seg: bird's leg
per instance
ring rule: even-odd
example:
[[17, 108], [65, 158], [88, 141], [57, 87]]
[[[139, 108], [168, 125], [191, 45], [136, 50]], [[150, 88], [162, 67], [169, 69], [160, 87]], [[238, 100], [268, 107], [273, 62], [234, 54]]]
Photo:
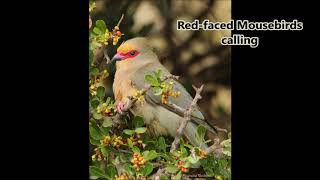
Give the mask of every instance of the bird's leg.
[[124, 114], [123, 110], [124, 110], [125, 105], [126, 104], [121, 101], [119, 101], [116, 107], [118, 113], [122, 115]]

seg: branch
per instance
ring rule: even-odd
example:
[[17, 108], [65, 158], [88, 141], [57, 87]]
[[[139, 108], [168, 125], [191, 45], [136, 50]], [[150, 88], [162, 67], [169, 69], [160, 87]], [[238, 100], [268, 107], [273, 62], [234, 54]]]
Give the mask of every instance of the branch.
[[124, 15], [123, 13], [120, 19], [117, 24], [118, 28], [119, 27], [124, 17]]
[[217, 139], [214, 139], [214, 144], [209, 147], [203, 151], [205, 152], [204, 153], [207, 155], [211, 153], [214, 153], [219, 156], [220, 155], [222, 154], [223, 147], [221, 146], [219, 138], [215, 138]]
[[[202, 98], [200, 94], [203, 89], [204, 84], [203, 86], [202, 84], [200, 88], [196, 88], [194, 85], [193, 88], [195, 89], [196, 93], [196, 94], [188, 109], [187, 108], [184, 112], [184, 117], [181, 122], [176, 134], [174, 141], [172, 143], [171, 147], [170, 152], [172, 152], [175, 150], [176, 150], [181, 138], [186, 127], [188, 122], [190, 121], [192, 112], [193, 112], [197, 104], [197, 101]], [[173, 105], [176, 107], [178, 106]]]
[[153, 176], [154, 178], [152, 179], [156, 180], [160, 180], [160, 175], [164, 173], [165, 172], [165, 168], [159, 168], [155, 174]]

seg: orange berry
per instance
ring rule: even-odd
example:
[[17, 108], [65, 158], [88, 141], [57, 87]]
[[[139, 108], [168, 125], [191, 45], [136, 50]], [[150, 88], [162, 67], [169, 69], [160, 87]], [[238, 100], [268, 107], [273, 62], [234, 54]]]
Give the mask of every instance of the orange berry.
[[182, 166], [181, 171], [185, 173], [188, 172], [188, 169], [183, 167]]
[[123, 35], [122, 34], [120, 31], [116, 31], [116, 35], [119, 36]]

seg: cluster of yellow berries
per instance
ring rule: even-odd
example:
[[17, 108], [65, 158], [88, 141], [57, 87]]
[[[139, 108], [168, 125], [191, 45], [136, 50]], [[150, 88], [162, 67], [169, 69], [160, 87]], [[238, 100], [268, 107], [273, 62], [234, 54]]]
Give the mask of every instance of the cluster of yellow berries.
[[215, 175], [215, 180], [222, 180], [222, 177], [218, 175], [216, 177]]
[[119, 29], [119, 27], [117, 26], [115, 26], [111, 34], [111, 31], [109, 35], [111, 38], [112, 36], [113, 45], [116, 45], [121, 37], [123, 35]]
[[200, 149], [199, 150], [197, 154], [200, 158], [203, 158], [208, 154], [204, 153], [206, 152]]
[[[120, 148], [121, 145], [127, 145], [127, 140], [122, 138], [123, 137], [119, 136], [113, 135], [112, 137], [108, 136], [105, 136], [103, 140], [100, 141], [102, 145], [107, 146], [111, 144], [113, 147]], [[133, 146], [142, 146], [144, 145], [142, 139], [141, 141], [141, 136], [139, 134], [135, 134], [129, 138], [132, 142]]]
[[133, 163], [133, 168], [137, 171], [139, 171], [141, 166], [145, 164], [146, 162], [143, 157], [140, 153], [134, 153], [133, 156], [133, 160], [132, 158], [131, 163]]
[[111, 137], [109, 136], [105, 136], [103, 140], [101, 140], [101, 142], [104, 146], [108, 146], [109, 145], [111, 141]]
[[104, 79], [108, 77], [109, 75], [108, 71], [106, 70], [105, 69], [100, 77], [102, 79]]
[[188, 168], [183, 167], [184, 163], [184, 162], [180, 160], [177, 165], [177, 166], [181, 171], [181, 172], [185, 173], [188, 172]]
[[93, 161], [99, 160], [97, 161], [105, 160], [106, 159], [103, 155], [99, 148], [95, 148], [95, 150], [94, 148], [95, 154], [93, 154], [91, 158], [92, 158]]
[[123, 172], [120, 176], [116, 175], [115, 176], [115, 180], [128, 180], [128, 176], [125, 174]]
[[[90, 94], [93, 96], [96, 96], [97, 94], [97, 90], [98, 86], [97, 83], [94, 83], [90, 85], [89, 90], [90, 90]], [[91, 83], [91, 79], [90, 82]]]
[[161, 99], [161, 103], [166, 104], [168, 104], [168, 99], [170, 96], [174, 98], [180, 97], [181, 93], [180, 91], [173, 91], [173, 88], [174, 82], [170, 81], [169, 83], [164, 82], [160, 85], [162, 89]]
[[134, 135], [129, 138], [132, 142], [133, 145], [136, 146], [143, 146], [143, 140], [142, 142], [140, 134], [136, 134]]
[[114, 147], [118, 148], [122, 145], [128, 144], [127, 143], [127, 142], [123, 140], [121, 136], [119, 136], [113, 135], [112, 137], [109, 136], [105, 136], [103, 140], [100, 141], [102, 145], [107, 146], [111, 144]]
[[105, 103], [101, 104], [103, 105], [97, 107], [96, 109], [97, 113], [101, 113], [103, 116], [107, 116], [109, 117], [114, 115], [115, 111], [113, 107], [109, 106]]
[[141, 102], [144, 101], [144, 95], [142, 90], [136, 90], [134, 94], [134, 96], [137, 100]]
[[113, 135], [112, 142], [113, 147], [119, 148], [120, 146], [126, 144], [126, 142], [124, 142], [121, 136], [119, 136]]
[[100, 85], [101, 80], [102, 80], [109, 76], [109, 74], [107, 70], [104, 70], [102, 73], [102, 74], [96, 76], [92, 79], [89, 81], [90, 87], [89, 86], [90, 93], [92, 96], [96, 96], [97, 94], [97, 89]]

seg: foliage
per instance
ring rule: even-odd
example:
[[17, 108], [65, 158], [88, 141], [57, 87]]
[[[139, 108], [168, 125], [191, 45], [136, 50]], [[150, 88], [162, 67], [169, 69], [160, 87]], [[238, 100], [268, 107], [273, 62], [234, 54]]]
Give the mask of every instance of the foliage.
[[[89, 88], [90, 92], [89, 97], [89, 108], [90, 117], [89, 121], [90, 143], [90, 165], [89, 170], [91, 179], [125, 180], [126, 179], [150, 179], [156, 174], [159, 169], [163, 169], [163, 173], [159, 174], [160, 179], [180, 179], [185, 175], [202, 174], [217, 179], [231, 179], [230, 175], [231, 153], [230, 138], [222, 142], [223, 147], [223, 153], [220, 157], [213, 154], [207, 154], [198, 147], [194, 147], [186, 142], [180, 140], [180, 147], [172, 153], [168, 152], [173, 139], [169, 137], [158, 137], [156, 138], [149, 136], [143, 117], [133, 117], [129, 115], [124, 117], [123, 124], [114, 124], [112, 118], [116, 114], [115, 101], [110, 97], [106, 97], [104, 89], [112, 87], [104, 87], [102, 81], [108, 77], [109, 73], [105, 70], [99, 70], [93, 62], [94, 50], [104, 46], [107, 48], [112, 45], [116, 45], [122, 34], [117, 26], [110, 32], [103, 20], [97, 20], [90, 29], [89, 39], [90, 43], [89, 50]], [[162, 103], [167, 103], [169, 96], [178, 97], [181, 92], [174, 92], [172, 87], [175, 81], [163, 81], [163, 76], [160, 70], [150, 74], [145, 74], [145, 82], [150, 85], [155, 95], [161, 96]], [[198, 127], [196, 136], [204, 140], [205, 129]], [[137, 92], [135, 96], [143, 100], [143, 92]], [[93, 12], [95, 4], [91, 1], [89, 11]]]

